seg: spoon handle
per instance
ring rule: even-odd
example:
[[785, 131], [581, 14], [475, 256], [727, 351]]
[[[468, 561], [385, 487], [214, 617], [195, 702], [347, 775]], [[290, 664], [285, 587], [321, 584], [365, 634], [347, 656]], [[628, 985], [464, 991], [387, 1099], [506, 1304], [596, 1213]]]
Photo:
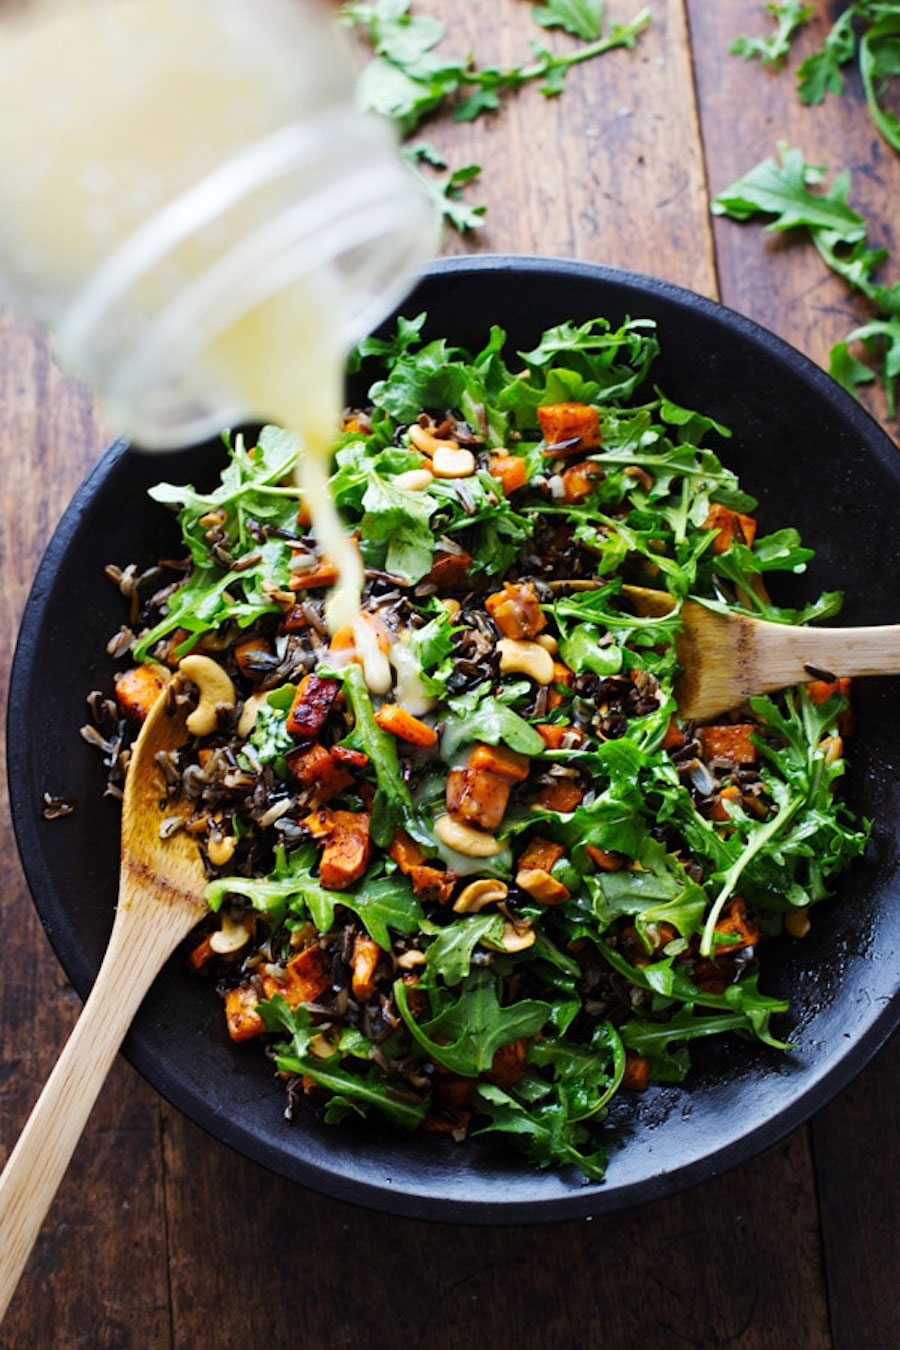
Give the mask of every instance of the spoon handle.
[[763, 622], [756, 627], [756, 668], [765, 674], [769, 687], [780, 687], [811, 678], [807, 667], [813, 667], [836, 676], [866, 676], [900, 674], [900, 625], [890, 625], [844, 628], [794, 627]]
[[149, 946], [112, 940], [94, 986], [75, 1027], [55, 1065], [0, 1176], [0, 1321], [4, 1316], [35, 1241], [105, 1079], [131, 1021], [168, 952], [155, 947], [173, 947], [178, 938], [161, 944], [156, 933]]

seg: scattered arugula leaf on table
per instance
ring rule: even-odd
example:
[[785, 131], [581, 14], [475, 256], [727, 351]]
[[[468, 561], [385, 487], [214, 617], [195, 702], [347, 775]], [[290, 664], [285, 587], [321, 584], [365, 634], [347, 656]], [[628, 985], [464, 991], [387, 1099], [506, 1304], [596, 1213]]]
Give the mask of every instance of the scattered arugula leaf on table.
[[813, 6], [798, 0], [787, 0], [784, 4], [766, 3], [764, 9], [776, 21], [776, 32], [767, 38], [739, 35], [730, 46], [730, 53], [741, 56], [746, 60], [759, 59], [762, 64], [778, 69], [789, 52], [793, 39], [800, 28], [807, 23], [813, 12]]
[[889, 416], [895, 416], [897, 408], [897, 386], [900, 375], [900, 282], [888, 284], [876, 280], [875, 272], [889, 257], [886, 249], [869, 247], [867, 222], [849, 203], [851, 176], [849, 170], [843, 170], [826, 186], [827, 171], [821, 166], [808, 164], [800, 150], [779, 142], [778, 157], [764, 159], [717, 196], [711, 204], [711, 213], [744, 222], [758, 215], [771, 217], [767, 230], [805, 229], [826, 265], [871, 303], [875, 311], [872, 320], [856, 328], [831, 350], [830, 373], [851, 392], [874, 378], [873, 368], [854, 357], [849, 348], [854, 341], [863, 346], [884, 386]]

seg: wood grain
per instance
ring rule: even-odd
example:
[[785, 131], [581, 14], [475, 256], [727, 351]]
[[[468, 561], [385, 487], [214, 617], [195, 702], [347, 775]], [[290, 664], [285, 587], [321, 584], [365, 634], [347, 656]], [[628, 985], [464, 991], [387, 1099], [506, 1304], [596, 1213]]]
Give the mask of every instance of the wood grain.
[[[889, 1346], [900, 1342], [895, 1305], [884, 1294], [898, 1265], [895, 1159], [900, 1126], [894, 1094], [900, 1051], [897, 1042], [814, 1123], [815, 1155], [806, 1128], [748, 1164], [681, 1196], [608, 1220], [533, 1228], [475, 1230], [394, 1219], [324, 1199], [273, 1177], [210, 1139], [156, 1097], [121, 1060], [115, 1065], [0, 1334], [3, 1350], [25, 1346], [364, 1345], [570, 1347], [679, 1345], [760, 1347]], [[764, 31], [769, 21], [756, 3], [653, 0], [654, 24], [634, 52], [618, 51], [573, 71], [559, 100], [526, 88], [496, 116], [470, 125], [437, 123], [422, 130], [454, 163], [480, 162], [484, 173], [469, 193], [489, 205], [487, 228], [471, 243], [449, 238], [445, 249], [561, 253], [649, 272], [715, 296], [767, 324], [818, 360], [863, 313], [805, 244], [708, 216], [707, 199], [787, 138], [823, 163], [854, 168], [854, 204], [872, 218], [872, 241], [892, 245], [900, 166], [873, 131], [853, 80], [846, 101], [804, 110], [795, 99], [790, 70], [776, 77], [726, 55], [738, 31]], [[53, 369], [41, 338], [23, 323], [0, 319], [0, 563], [3, 567], [0, 673], [5, 689], [13, 638], [30, 581], [54, 522], [107, 436], [89, 397]], [[0, 1162], [17, 1134], [78, 1009], [34, 916], [17, 863], [4, 799], [0, 859]], [[553, 45], [567, 39], [533, 29], [527, 0], [421, 0], [452, 30], [448, 44], [503, 63], [521, 55], [534, 35]], [[821, 3], [800, 47], [807, 51], [838, 6]], [[626, 20], [639, 4], [609, 0], [610, 17]]]

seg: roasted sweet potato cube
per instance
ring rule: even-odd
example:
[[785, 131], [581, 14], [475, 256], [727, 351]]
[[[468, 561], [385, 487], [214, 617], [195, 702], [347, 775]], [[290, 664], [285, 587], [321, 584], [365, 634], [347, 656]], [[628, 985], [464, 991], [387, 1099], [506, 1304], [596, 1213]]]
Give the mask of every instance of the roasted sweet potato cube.
[[333, 586], [337, 582], [339, 573], [336, 564], [322, 558], [310, 570], [293, 572], [287, 586], [292, 590], [304, 590], [321, 589]]
[[661, 743], [661, 749], [666, 750], [679, 749], [685, 744], [685, 737], [684, 733], [678, 726], [677, 722], [674, 717], [670, 717], [665, 734]]
[[[832, 681], [816, 680], [806, 684], [807, 693], [814, 704], [819, 705], [823, 703], [834, 694], [838, 693], [849, 700], [851, 696], [852, 680], [848, 677], [842, 677]], [[845, 737], [851, 734], [855, 725], [855, 714], [852, 707], [848, 707], [839, 715], [837, 724], [840, 734]]]
[[375, 721], [380, 728], [408, 744], [421, 748], [429, 748], [437, 743], [437, 732], [426, 723], [397, 704], [387, 702], [375, 713]]
[[367, 812], [337, 811], [331, 812], [333, 822], [331, 832], [327, 838], [320, 862], [320, 880], [325, 889], [342, 890], [352, 885], [362, 877], [366, 870], [371, 856], [370, 817]]
[[294, 604], [289, 607], [284, 614], [283, 623], [284, 629], [288, 632], [296, 632], [305, 630], [309, 626], [307, 617], [301, 604]]
[[591, 494], [596, 484], [605, 477], [604, 471], [600, 465], [592, 461], [584, 461], [565, 470], [561, 476], [564, 490], [564, 500], [571, 504], [579, 504], [585, 501]]
[[573, 812], [583, 800], [584, 792], [570, 779], [558, 779], [541, 790], [536, 800], [538, 805], [547, 810], [565, 814]]
[[591, 860], [599, 870], [606, 872], [613, 872], [621, 870], [625, 866], [626, 860], [625, 856], [616, 852], [604, 850], [592, 845], [586, 845], [586, 852]]
[[234, 649], [235, 660], [239, 669], [244, 677], [255, 682], [261, 679], [269, 667], [269, 660], [273, 651], [272, 643], [268, 639], [260, 636], [246, 638], [235, 644]]
[[286, 722], [286, 728], [290, 734], [303, 739], [313, 739], [319, 734], [340, 692], [340, 684], [337, 680], [321, 678], [313, 673], [303, 677], [298, 685]]
[[547, 621], [541, 609], [539, 598], [533, 584], [527, 583], [505, 583], [502, 591], [489, 595], [485, 601], [485, 607], [503, 636], [511, 639], [524, 640], [534, 639], [546, 626]]
[[161, 667], [153, 664], [141, 664], [122, 673], [115, 680], [115, 696], [122, 713], [134, 721], [143, 722], [168, 682], [168, 677]]
[[562, 845], [538, 835], [532, 837], [519, 859], [519, 868], [543, 868], [549, 873], [563, 855], [565, 851]]
[[357, 934], [354, 941], [351, 963], [352, 977], [351, 981], [354, 998], [364, 1002], [371, 998], [375, 991], [375, 971], [381, 955], [381, 949], [375, 941], [365, 934]]
[[491, 1067], [487, 1075], [491, 1082], [504, 1089], [508, 1089], [521, 1079], [524, 1073], [528, 1047], [528, 1038], [520, 1038], [499, 1047], [493, 1057]]
[[727, 724], [703, 727], [698, 730], [705, 757], [709, 760], [715, 759], [737, 764], [755, 764], [759, 755], [751, 737], [755, 730], [754, 724]]
[[649, 1086], [651, 1070], [651, 1061], [645, 1056], [639, 1055], [630, 1050], [626, 1050], [625, 1067], [622, 1082], [623, 1087], [633, 1091], [642, 1092]]
[[598, 409], [590, 405], [573, 402], [538, 407], [537, 414], [542, 433], [548, 452], [557, 447], [565, 453], [574, 453], [591, 450], [599, 446], [601, 439]]
[[389, 847], [389, 855], [403, 874], [409, 874], [414, 867], [422, 865], [425, 860], [425, 854], [417, 842], [404, 830], [400, 829], [396, 831]]
[[741, 798], [740, 789], [734, 785], [727, 785], [720, 790], [719, 797], [708, 814], [713, 821], [726, 823], [730, 821], [731, 817], [723, 801], [731, 800], [738, 802]]
[[510, 791], [510, 781], [487, 770], [465, 768], [452, 770], [448, 777], [446, 792], [447, 809], [451, 816], [488, 831], [495, 829], [501, 823], [508, 803]]
[[457, 877], [456, 873], [442, 870], [436, 867], [425, 864], [413, 866], [408, 872], [415, 894], [425, 901], [444, 904], [450, 900]]
[[567, 736], [571, 738], [571, 744], [575, 746], [580, 745], [584, 740], [584, 734], [578, 727], [556, 724], [538, 724], [535, 728], [541, 736], [547, 748], [553, 750], [562, 749]]
[[514, 781], [523, 781], [527, 778], [530, 768], [530, 760], [528, 756], [511, 750], [504, 745], [494, 746], [478, 743], [469, 757], [469, 767], [476, 769], [485, 769]]
[[717, 555], [723, 553], [736, 541], [749, 547], [754, 543], [758, 522], [754, 518], [732, 510], [719, 503], [712, 503], [703, 528], [717, 531], [712, 547], [713, 553]]
[[716, 944], [721, 939], [728, 940], [722, 942], [721, 948], [728, 952], [733, 952], [758, 945], [760, 937], [760, 928], [747, 917], [746, 904], [742, 897], [734, 897], [727, 905], [715, 926]]
[[331, 977], [328, 959], [319, 947], [314, 943], [304, 948], [288, 961], [281, 980], [270, 974], [263, 976], [263, 990], [268, 999], [279, 993], [293, 1010], [303, 1003], [314, 1002], [330, 986]]
[[239, 1041], [247, 1040], [262, 1034], [265, 1029], [263, 1021], [256, 1009], [260, 1000], [256, 989], [251, 985], [242, 985], [227, 992], [225, 996], [225, 1008], [227, 1029], [232, 1040]]
[[523, 458], [507, 454], [495, 454], [490, 457], [488, 470], [491, 476], [499, 480], [506, 496], [523, 487], [527, 484], [527, 467], [526, 462]]
[[333, 751], [317, 743], [289, 754], [286, 758], [287, 765], [302, 787], [316, 787], [316, 801], [323, 804], [354, 782], [353, 773], [338, 760]]
[[189, 953], [188, 960], [190, 965], [193, 970], [198, 971], [202, 969], [212, 958], [214, 954], [210, 940], [210, 936], [208, 933]]

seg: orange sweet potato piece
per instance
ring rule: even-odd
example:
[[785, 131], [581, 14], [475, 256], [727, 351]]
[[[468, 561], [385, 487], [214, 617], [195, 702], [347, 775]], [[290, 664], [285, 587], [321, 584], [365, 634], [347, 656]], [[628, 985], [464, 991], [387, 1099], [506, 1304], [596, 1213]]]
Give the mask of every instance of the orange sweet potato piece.
[[535, 728], [541, 736], [548, 749], [555, 750], [563, 748], [563, 743], [567, 735], [571, 737], [574, 745], [581, 744], [584, 740], [584, 735], [579, 728], [572, 726], [566, 726], [558, 724], [538, 724]]
[[334, 585], [339, 577], [338, 569], [336, 565], [326, 560], [320, 560], [313, 568], [307, 571], [299, 571], [292, 574], [288, 584], [289, 590], [306, 590], [326, 588]]
[[242, 985], [227, 992], [225, 996], [225, 1005], [226, 1023], [229, 1035], [233, 1041], [244, 1041], [262, 1034], [265, 1029], [262, 1019], [256, 1009], [260, 1000], [256, 989], [250, 985]]
[[432, 747], [437, 741], [437, 732], [420, 719], [416, 717], [397, 704], [384, 704], [375, 714], [375, 720], [380, 728], [407, 743], [422, 748]]
[[369, 756], [364, 752], [340, 745], [333, 745], [330, 752], [337, 762], [347, 767], [357, 771], [366, 767], [369, 762]]
[[[833, 694], [838, 693], [849, 700], [851, 696], [852, 680], [848, 677], [841, 677], [831, 681], [817, 680], [806, 683], [806, 690], [812, 702], [817, 705], [824, 703]], [[848, 707], [838, 718], [837, 725], [840, 734], [845, 737], [851, 734], [855, 725], [855, 715], [852, 708]]]
[[749, 547], [754, 543], [758, 522], [754, 518], [732, 510], [719, 503], [712, 503], [703, 528], [717, 531], [712, 548], [713, 553], [717, 555], [723, 553], [736, 541]]
[[425, 864], [413, 866], [408, 872], [415, 894], [424, 900], [443, 904], [449, 902], [457, 878], [456, 873], [442, 870], [436, 867]]
[[572, 685], [574, 680], [574, 673], [568, 666], [558, 660], [554, 660], [553, 665], [553, 684], [562, 684], [568, 687]]
[[586, 852], [599, 870], [607, 872], [614, 872], [622, 869], [626, 861], [624, 856], [613, 851], [604, 850], [592, 845], [586, 845]]
[[323, 804], [353, 783], [355, 777], [338, 759], [334, 751], [316, 743], [286, 755], [286, 761], [290, 770], [303, 787], [316, 787], [316, 800]]
[[548, 810], [564, 814], [568, 814], [575, 810], [582, 800], [584, 795], [583, 791], [570, 779], [559, 779], [542, 789], [537, 798], [537, 804]]
[[313, 1002], [331, 985], [331, 975], [328, 959], [319, 947], [314, 942], [288, 960], [282, 980], [268, 974], [263, 977], [263, 990], [268, 999], [279, 993], [293, 1010], [302, 1003]]
[[532, 837], [519, 859], [518, 864], [520, 868], [537, 868], [544, 869], [549, 873], [563, 855], [565, 851], [562, 845], [538, 835]]
[[115, 695], [117, 703], [124, 715], [138, 722], [144, 721], [162, 691], [168, 683], [168, 678], [160, 667], [150, 664], [142, 664], [120, 673], [115, 682]]
[[555, 450], [562, 454], [572, 454], [593, 449], [599, 446], [601, 439], [598, 409], [590, 405], [573, 402], [538, 407], [537, 415], [547, 449], [544, 453], [551, 453]]
[[600, 465], [592, 461], [584, 461], [565, 470], [561, 476], [564, 489], [564, 500], [571, 504], [579, 504], [586, 500], [591, 494], [595, 483], [605, 477], [604, 471]]
[[750, 737], [755, 730], [754, 724], [728, 724], [701, 727], [698, 732], [706, 759], [719, 759], [739, 764], [755, 764], [758, 758], [757, 749]]
[[210, 936], [208, 933], [189, 953], [188, 960], [190, 965], [193, 970], [198, 971], [204, 967], [212, 958], [214, 954], [210, 941]]
[[716, 942], [720, 937], [729, 939], [728, 943], [723, 943], [723, 947], [726, 952], [733, 952], [757, 945], [760, 938], [760, 928], [747, 917], [745, 901], [740, 897], [734, 897], [725, 908], [715, 926]]
[[493, 1057], [487, 1076], [491, 1082], [506, 1090], [520, 1080], [524, 1072], [528, 1048], [528, 1038], [520, 1038], [499, 1047]]
[[717, 822], [729, 822], [731, 818], [727, 809], [724, 805], [722, 799], [728, 800], [739, 801], [741, 797], [740, 789], [734, 785], [727, 785], [719, 792], [719, 800], [715, 803], [710, 812], [710, 818]]
[[297, 604], [290, 606], [285, 612], [283, 620], [283, 627], [288, 632], [295, 632], [304, 630], [309, 626], [307, 618], [301, 605]]
[[415, 840], [403, 829], [398, 829], [395, 834], [388, 849], [390, 858], [395, 862], [402, 873], [408, 875], [414, 867], [422, 865], [425, 860], [424, 852]]
[[645, 1056], [639, 1055], [633, 1051], [626, 1049], [625, 1066], [622, 1082], [623, 1087], [633, 1091], [642, 1092], [648, 1088], [650, 1080], [651, 1068], [651, 1061]]
[[661, 743], [661, 749], [665, 750], [678, 749], [684, 745], [685, 741], [685, 737], [684, 733], [678, 726], [677, 722], [673, 716], [669, 720], [666, 732]]
[[480, 743], [475, 746], [469, 758], [469, 768], [487, 770], [512, 781], [522, 781], [527, 778], [530, 768], [530, 760], [528, 756], [511, 750], [502, 745], [496, 747]]
[[320, 732], [340, 691], [340, 684], [337, 680], [321, 678], [313, 673], [303, 677], [298, 685], [286, 722], [288, 733], [304, 739], [312, 739]]
[[375, 972], [382, 950], [375, 941], [367, 935], [357, 934], [354, 940], [351, 962], [352, 976], [351, 980], [354, 997], [361, 1001], [366, 1001], [375, 993]]
[[273, 650], [272, 643], [266, 638], [259, 636], [246, 638], [235, 644], [234, 651], [235, 660], [241, 673], [249, 680], [258, 681], [266, 671], [265, 658], [271, 656]]
[[506, 496], [523, 487], [527, 484], [527, 469], [526, 462], [523, 458], [507, 454], [495, 454], [490, 457], [488, 472], [495, 478], [499, 480]]
[[320, 880], [325, 889], [342, 890], [352, 885], [362, 877], [371, 858], [370, 817], [368, 813], [337, 810], [331, 813], [332, 819], [331, 831], [326, 840], [320, 863]]
[[446, 792], [447, 809], [451, 816], [488, 831], [495, 829], [501, 822], [508, 803], [510, 791], [510, 780], [483, 769], [464, 768], [452, 770], [448, 777]]
[[547, 621], [541, 609], [540, 602], [534, 586], [531, 582], [521, 583], [505, 583], [502, 591], [489, 595], [485, 601], [485, 607], [504, 637], [518, 640], [535, 638], [546, 626]]

